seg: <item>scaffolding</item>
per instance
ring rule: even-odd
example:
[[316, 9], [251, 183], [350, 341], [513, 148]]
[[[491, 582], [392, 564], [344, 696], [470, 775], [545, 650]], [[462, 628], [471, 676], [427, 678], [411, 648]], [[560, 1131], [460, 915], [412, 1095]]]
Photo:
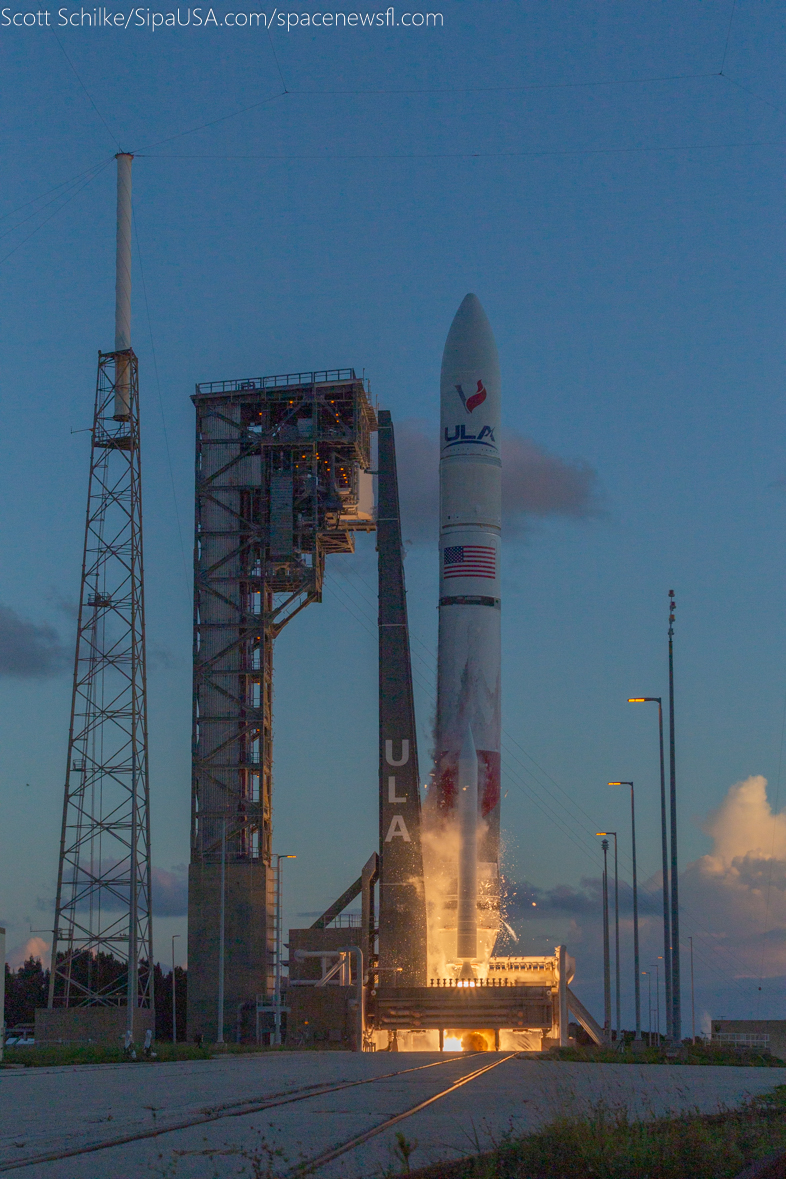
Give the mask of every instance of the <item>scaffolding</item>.
[[139, 411], [137, 360], [131, 349], [99, 354], [91, 449], [88, 496], [52, 952], [49, 1007], [128, 1007], [126, 1027], [134, 1034], [134, 1010], [153, 1009], [152, 932], [150, 901], [150, 848]]
[[[273, 640], [307, 604], [321, 600], [326, 555], [353, 552], [355, 530], [375, 530], [369, 443], [377, 422], [363, 381], [352, 368], [199, 384], [193, 397], [197, 419], [196, 470], [192, 819], [189, 882], [189, 1033], [216, 1039], [219, 1018], [231, 1026], [253, 1026], [258, 993], [273, 993], [274, 940], [272, 854], [272, 706]], [[225, 999], [222, 1013], [217, 1012], [222, 844], [225, 829]]]

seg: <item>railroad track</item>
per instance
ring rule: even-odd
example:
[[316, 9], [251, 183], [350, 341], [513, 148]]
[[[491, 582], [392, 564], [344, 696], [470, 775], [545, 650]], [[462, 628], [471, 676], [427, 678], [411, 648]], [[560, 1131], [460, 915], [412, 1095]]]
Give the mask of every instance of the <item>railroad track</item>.
[[296, 1166], [286, 1173], [288, 1179], [312, 1174], [320, 1168], [344, 1154], [368, 1141], [384, 1131], [452, 1093], [466, 1084], [487, 1073], [518, 1055], [514, 1053], [465, 1075], [440, 1092], [379, 1124], [362, 1134], [349, 1139], [340, 1145]]
[[[224, 1119], [244, 1117], [278, 1107], [304, 1102], [342, 1091], [368, 1085], [413, 1073], [457, 1063], [455, 1056], [447, 1059], [358, 1080], [331, 1084], [309, 1086], [306, 1092], [301, 1088], [253, 1100], [228, 1103], [205, 1110], [199, 1114], [93, 1142], [8, 1160], [0, 1161], [0, 1174], [37, 1165], [79, 1157], [213, 1123]], [[404, 1111], [389, 1118], [362, 1134], [353, 1137], [327, 1151], [303, 1161], [285, 1173], [288, 1179], [297, 1179], [313, 1174], [328, 1163], [368, 1141], [382, 1132], [444, 1098], [516, 1056], [515, 1052], [469, 1072], [451, 1082], [448, 1086]], [[464, 1058], [470, 1060], [484, 1054], [473, 1053]]]

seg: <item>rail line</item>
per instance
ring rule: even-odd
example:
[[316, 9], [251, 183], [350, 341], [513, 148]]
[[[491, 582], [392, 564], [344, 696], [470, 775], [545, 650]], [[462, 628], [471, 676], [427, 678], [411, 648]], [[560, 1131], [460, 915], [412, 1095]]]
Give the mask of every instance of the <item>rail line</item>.
[[464, 1076], [452, 1083], [449, 1087], [403, 1112], [392, 1117], [360, 1135], [351, 1138], [341, 1145], [298, 1165], [286, 1173], [286, 1179], [296, 1179], [312, 1174], [323, 1166], [351, 1150], [363, 1144], [392, 1126], [417, 1113], [444, 1097], [509, 1060], [516, 1058], [517, 1053], [513, 1053], [505, 1057]]
[[[291, 1104], [419, 1071], [454, 1063], [458, 1057], [450, 1058], [381, 1075], [338, 1084], [311, 1086], [283, 1092], [266, 1099], [236, 1102], [212, 1108], [203, 1114], [117, 1136], [97, 1142], [6, 1161], [0, 1161], [0, 1174], [48, 1162], [53, 1162], [93, 1153], [234, 1117], [243, 1117], [272, 1108]], [[438, 1094], [403, 1113], [328, 1153], [331, 1158], [347, 1151], [398, 1121], [411, 1115], [502, 1062], [497, 1061], [462, 1078]], [[326, 1156], [319, 1156], [295, 1168], [292, 1175], [305, 1175], [331, 1160]]]

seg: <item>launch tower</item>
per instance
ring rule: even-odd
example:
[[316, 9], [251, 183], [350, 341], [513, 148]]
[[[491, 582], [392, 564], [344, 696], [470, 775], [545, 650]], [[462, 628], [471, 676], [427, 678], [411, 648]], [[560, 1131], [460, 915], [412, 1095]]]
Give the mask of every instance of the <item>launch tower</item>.
[[326, 555], [354, 550], [354, 531], [374, 529], [369, 438], [377, 423], [363, 383], [352, 368], [199, 384], [196, 389], [196, 477], [192, 820], [189, 880], [189, 1033], [217, 1039], [219, 959], [223, 941], [224, 1020], [228, 1030], [239, 1020], [248, 1033], [259, 996], [272, 994], [274, 958], [274, 882], [271, 867], [273, 641], [287, 623], [309, 603], [321, 600]]

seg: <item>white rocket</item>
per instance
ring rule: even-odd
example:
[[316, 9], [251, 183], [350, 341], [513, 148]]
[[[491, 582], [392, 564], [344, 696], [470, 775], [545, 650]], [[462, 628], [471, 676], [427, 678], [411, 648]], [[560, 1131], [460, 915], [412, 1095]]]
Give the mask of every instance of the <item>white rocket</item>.
[[[468, 293], [457, 312], [445, 343], [441, 369], [440, 572], [436, 778], [438, 805], [445, 819], [455, 819], [459, 845], [457, 860], [457, 957], [463, 977], [472, 977], [471, 962], [490, 953], [499, 920], [500, 680], [500, 543], [501, 521], [500, 376], [497, 351], [490, 324], [476, 295]], [[475, 757], [476, 781], [466, 762], [470, 755]], [[469, 801], [474, 808], [474, 828], [466, 808]]]

